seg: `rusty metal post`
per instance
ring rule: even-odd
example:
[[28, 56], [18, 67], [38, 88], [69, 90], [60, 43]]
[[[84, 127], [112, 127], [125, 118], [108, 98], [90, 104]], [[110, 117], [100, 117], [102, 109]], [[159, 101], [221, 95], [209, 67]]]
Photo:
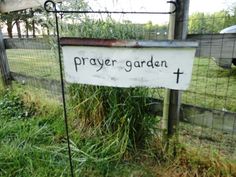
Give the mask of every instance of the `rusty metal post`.
[[[165, 93], [163, 105], [164, 106], [163, 109], [162, 127], [163, 135], [163, 142], [164, 144], [168, 143], [169, 127], [169, 119], [170, 101], [170, 96], [171, 90], [166, 88]], [[175, 22], [175, 13], [171, 14], [170, 14], [169, 18], [168, 35], [168, 40], [174, 40]], [[170, 6], [170, 11], [171, 11], [175, 8], [172, 3]]]
[[[187, 26], [188, 21], [189, 7], [189, 0], [177, 0], [178, 6], [175, 16], [174, 39], [183, 40], [185, 40], [187, 36], [187, 30], [188, 24]], [[170, 90], [170, 102], [168, 124], [168, 136], [170, 137], [177, 133], [179, 120], [180, 111], [181, 97], [181, 91], [175, 90]]]
[[[181, 91], [169, 89], [166, 89], [165, 94], [163, 113], [162, 128], [163, 129], [164, 141], [168, 146], [168, 138], [172, 137], [173, 135], [177, 135], [179, 119], [180, 112], [181, 98]], [[176, 13], [170, 15], [169, 23], [169, 27], [168, 38], [170, 40], [179, 39], [177, 40], [182, 40], [186, 39], [187, 33], [188, 14], [189, 10], [189, 0], [176, 0], [178, 7]], [[171, 10], [173, 8], [172, 4], [171, 6]]]

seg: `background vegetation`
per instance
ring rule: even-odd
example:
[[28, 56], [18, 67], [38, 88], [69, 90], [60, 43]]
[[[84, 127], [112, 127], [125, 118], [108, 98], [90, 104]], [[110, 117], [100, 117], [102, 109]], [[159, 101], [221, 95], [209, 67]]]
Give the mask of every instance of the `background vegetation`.
[[212, 14], [207, 14], [202, 12], [198, 12], [191, 15], [189, 21], [189, 33], [192, 34], [207, 34], [218, 33], [223, 29], [230, 26], [235, 25], [236, 21], [236, 10], [235, 6], [230, 9], [226, 10], [223, 10], [219, 12], [216, 12]]

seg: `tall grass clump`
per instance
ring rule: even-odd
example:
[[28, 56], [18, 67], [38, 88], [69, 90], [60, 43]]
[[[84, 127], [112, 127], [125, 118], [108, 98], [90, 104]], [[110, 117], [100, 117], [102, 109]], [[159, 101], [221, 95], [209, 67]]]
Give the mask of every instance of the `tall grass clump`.
[[122, 137], [127, 136], [130, 147], [134, 148], [139, 147], [143, 147], [147, 138], [151, 135], [156, 125], [156, 118], [147, 114], [147, 101], [148, 89], [140, 88], [131, 88], [127, 89], [113, 88], [104, 87], [86, 86], [74, 84], [69, 87], [70, 103], [74, 118], [78, 118], [84, 126], [97, 127], [101, 128], [101, 133], [113, 133], [118, 130], [123, 133]]
[[134, 153], [145, 148], [154, 133], [157, 122], [157, 118], [147, 114], [147, 99], [148, 89], [140, 88], [133, 88], [125, 89], [105, 87], [88, 86], [73, 84], [69, 87], [70, 103], [69, 110], [73, 128], [79, 133], [79, 140], [71, 146], [74, 153], [74, 158], [79, 162], [83, 161], [78, 169], [82, 170], [86, 165], [98, 167], [97, 164], [102, 164], [102, 170], [107, 170], [106, 166], [110, 164], [116, 163], [123, 159], [130, 157]]
[[[73, 84], [69, 86], [70, 107], [72, 110], [74, 119], [79, 119], [80, 123], [87, 127], [99, 127], [99, 131], [102, 135], [106, 134], [110, 136], [115, 134], [119, 137], [118, 141], [122, 140], [125, 145], [125, 151], [128, 146], [130, 149], [136, 149], [144, 146], [147, 139], [153, 131], [155, 124], [155, 118], [147, 115], [146, 110], [147, 105], [146, 100], [149, 91], [145, 88], [134, 88], [124, 89], [108, 87], [89, 86]], [[87, 17], [80, 21], [80, 23], [72, 25], [73, 24], [63, 24], [63, 29], [62, 31], [63, 35], [69, 35], [82, 37], [95, 38], [125, 39], [130, 39], [143, 38], [134, 32], [134, 25], [130, 24], [124, 24], [114, 21], [110, 16], [105, 20], [92, 20]], [[122, 144], [120, 147], [124, 148]]]

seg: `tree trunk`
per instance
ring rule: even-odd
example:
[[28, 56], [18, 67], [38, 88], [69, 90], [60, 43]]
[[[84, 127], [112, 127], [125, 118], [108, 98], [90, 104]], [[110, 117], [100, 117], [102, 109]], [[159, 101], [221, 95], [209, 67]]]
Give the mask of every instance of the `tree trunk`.
[[50, 31], [48, 26], [46, 27], [47, 31], [47, 35], [49, 36], [50, 35]]
[[21, 38], [22, 37], [21, 33], [21, 29], [19, 20], [17, 20], [19, 19], [15, 20], [15, 22], [17, 29], [18, 38]]
[[30, 11], [32, 18], [32, 34], [34, 39], [36, 37], [36, 33], [35, 35], [36, 31], [35, 23], [34, 16], [34, 12], [32, 8], [31, 7]]
[[29, 24], [28, 20], [25, 20], [25, 24], [26, 32], [26, 38], [29, 38]]
[[33, 32], [32, 30], [33, 34], [32, 33], [33, 37], [33, 38], [37, 38], [36, 37], [35, 31], [36, 33], [35, 24], [35, 20], [32, 20], [32, 28]]
[[12, 29], [13, 28], [12, 23], [13, 22], [9, 21], [7, 23], [7, 30], [9, 38], [13, 38]]

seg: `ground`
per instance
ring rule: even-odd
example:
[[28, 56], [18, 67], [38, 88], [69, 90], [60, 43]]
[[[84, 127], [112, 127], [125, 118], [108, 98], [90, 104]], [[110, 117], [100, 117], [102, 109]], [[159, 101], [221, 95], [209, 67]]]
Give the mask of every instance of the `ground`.
[[[3, 91], [1, 88], [0, 105], [1, 109], [0, 118], [0, 176], [68, 176], [70, 173], [69, 168], [67, 148], [62, 110], [59, 102], [44, 96], [40, 89], [37, 90], [14, 83], [14, 90]], [[113, 153], [112, 146], [117, 142], [115, 137], [109, 138], [105, 136], [101, 137], [97, 131], [90, 127], [74, 126], [76, 122], [70, 122], [70, 127], [72, 140], [72, 152], [73, 156], [74, 172], [76, 176], [147, 176], [213, 176], [236, 176], [236, 161], [225, 157], [219, 152], [212, 149], [200, 148], [195, 144], [198, 142], [188, 143], [182, 142], [178, 145], [176, 156], [172, 155], [171, 150], [166, 152], [162, 144], [158, 135], [154, 136], [150, 144], [142, 149], [131, 151], [127, 149], [117, 158]], [[186, 131], [181, 135], [180, 140], [182, 141], [182, 135], [194, 141], [194, 133], [190, 133], [191, 128], [185, 127]], [[101, 142], [106, 145], [102, 146]]]

